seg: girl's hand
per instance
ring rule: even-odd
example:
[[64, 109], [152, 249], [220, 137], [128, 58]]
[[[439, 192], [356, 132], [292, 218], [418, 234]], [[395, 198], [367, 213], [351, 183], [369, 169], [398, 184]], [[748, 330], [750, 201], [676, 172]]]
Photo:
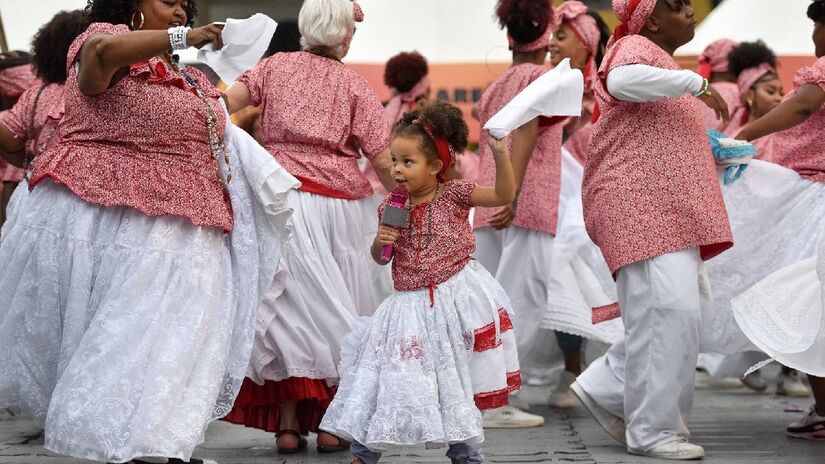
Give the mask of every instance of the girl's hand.
[[375, 243], [381, 247], [389, 245], [393, 245], [397, 240], [399, 236], [399, 232], [397, 229], [390, 227], [386, 225], [381, 225], [378, 230], [377, 234], [375, 238]]
[[200, 49], [207, 44], [212, 43], [215, 50], [221, 49], [223, 45], [222, 38], [223, 25], [214, 23], [204, 26], [191, 29], [187, 35], [187, 42], [189, 45]]
[[516, 215], [517, 205], [515, 201], [509, 205], [506, 205], [497, 210], [491, 217], [488, 222], [491, 227], [496, 230], [500, 230], [508, 228], [512, 225]]
[[729, 111], [727, 103], [717, 90], [711, 86], [708, 86], [709, 95], [704, 94], [697, 97], [707, 106], [711, 109], [715, 111], [717, 119], [721, 119], [727, 123], [730, 119]]
[[487, 135], [487, 143], [490, 148], [495, 156], [506, 154], [508, 149], [507, 144], [507, 139], [506, 137], [500, 140], [499, 140], [494, 137], [488, 132]]

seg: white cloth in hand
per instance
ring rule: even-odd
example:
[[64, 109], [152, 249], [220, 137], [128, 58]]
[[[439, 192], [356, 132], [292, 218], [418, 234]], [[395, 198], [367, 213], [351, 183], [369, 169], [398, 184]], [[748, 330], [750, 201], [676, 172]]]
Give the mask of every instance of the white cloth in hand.
[[241, 20], [228, 18], [222, 34], [223, 46], [220, 50], [214, 50], [212, 44], [207, 44], [198, 53], [198, 59], [211, 67], [225, 83], [229, 84], [239, 77], [242, 73], [256, 65], [267, 49], [277, 27], [277, 23], [266, 15], [258, 13], [249, 18]]
[[558, 66], [544, 74], [525, 88], [487, 122], [483, 127], [499, 140], [505, 137], [512, 131], [520, 127], [538, 116], [580, 116], [581, 112], [583, 93], [583, 76], [580, 70], [571, 69], [569, 59], [564, 59]]

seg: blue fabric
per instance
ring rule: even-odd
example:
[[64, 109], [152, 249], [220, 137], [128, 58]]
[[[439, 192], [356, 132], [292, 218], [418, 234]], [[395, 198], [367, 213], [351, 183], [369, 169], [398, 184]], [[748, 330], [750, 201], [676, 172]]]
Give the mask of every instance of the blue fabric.
[[555, 336], [559, 347], [564, 354], [572, 354], [579, 353], [582, 348], [583, 341], [582, 337], [575, 335], [559, 331], [555, 331]]
[[[708, 129], [707, 133], [714, 158], [720, 160], [743, 157], [747, 156], [752, 157], [756, 156], [756, 151], [753, 145], [745, 145], [733, 147], [722, 147], [719, 140], [728, 137], [721, 132]], [[729, 166], [725, 169], [724, 184], [728, 185], [738, 180], [747, 168], [748, 164], [738, 164]]]

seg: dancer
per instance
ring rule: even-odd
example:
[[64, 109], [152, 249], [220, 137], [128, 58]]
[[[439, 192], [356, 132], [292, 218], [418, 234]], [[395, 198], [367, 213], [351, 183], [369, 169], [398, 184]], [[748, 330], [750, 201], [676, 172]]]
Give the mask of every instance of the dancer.
[[727, 133], [728, 128], [732, 126], [738, 129], [742, 125], [734, 120], [741, 106], [739, 98], [739, 89], [736, 83], [736, 77], [730, 69], [729, 60], [730, 52], [739, 44], [732, 40], [724, 38], [715, 41], [708, 45], [699, 57], [697, 73], [708, 80], [728, 104], [729, 113], [732, 117], [730, 121], [726, 121], [719, 119], [713, 110], [705, 106], [700, 109], [707, 129], [711, 129]]
[[[58, 123], [64, 113], [63, 98], [64, 83], [67, 77], [66, 65], [68, 50], [74, 39], [82, 33], [89, 25], [88, 15], [82, 9], [57, 14], [35, 34], [32, 44], [34, 53], [33, 57], [38, 76], [44, 83], [26, 91], [11, 110], [0, 113], [0, 151], [9, 163], [18, 164], [23, 171], [28, 171], [35, 157], [53, 146], [59, 140], [56, 135]], [[22, 184], [16, 189], [8, 204], [7, 213], [8, 220], [12, 221], [28, 194], [28, 183], [22, 179]]]
[[682, 0], [613, 0], [613, 10], [622, 21], [613, 35], [596, 84], [596, 95], [601, 114], [593, 130], [583, 183], [584, 214], [588, 233], [601, 250], [616, 281], [626, 340], [613, 345], [606, 355], [593, 362], [570, 387], [610, 435], [627, 446], [629, 453], [668, 459], [695, 459], [704, 456], [703, 448], [689, 443], [686, 423], [692, 404], [694, 371], [700, 346], [701, 310], [709, 301], [703, 262], [733, 245], [713, 159], [698, 108], [701, 100], [725, 120], [728, 116], [725, 102], [706, 80], [692, 71], [680, 70], [672, 56], [675, 50], [692, 39], [696, 22], [690, 3]]
[[[31, 64], [31, 57], [27, 52], [12, 51], [0, 54], [0, 109], [8, 109], [15, 105], [19, 97], [29, 89], [36, 86], [40, 83]], [[23, 180], [24, 170], [0, 157], [0, 227], [6, 220], [6, 209], [11, 197], [19, 182]]]
[[[822, 232], [825, 218], [820, 206], [825, 199], [823, 155], [825, 147], [819, 135], [825, 125], [825, 0], [816, 0], [808, 6], [807, 15], [814, 23], [813, 40], [818, 61], [796, 73], [793, 89], [779, 106], [761, 118], [744, 127], [736, 137], [745, 140], [755, 140], [772, 134], [773, 161], [796, 172], [771, 172], [776, 176], [782, 176], [781, 188], [753, 184], [751, 190], [760, 207], [755, 213], [762, 213], [763, 217], [745, 216], [743, 223], [759, 231], [767, 249], [755, 256], [754, 262], [746, 261], [749, 269], [769, 262], [771, 266], [789, 265], [760, 281], [731, 304], [740, 326], [748, 337], [770, 356], [786, 365], [808, 373], [815, 400], [808, 414], [791, 424], [786, 430], [787, 435], [798, 438], [825, 439], [825, 361], [822, 356], [825, 339], [821, 322], [825, 313], [822, 306], [821, 287], [825, 277], [821, 258], [825, 249]], [[791, 244], [782, 237], [800, 237]], [[780, 211], [771, 215], [764, 214], [776, 208]], [[776, 325], [777, 321], [787, 321], [791, 324]], [[774, 239], [765, 240], [766, 234]], [[737, 202], [737, 206], [749, 206]], [[781, 245], [782, 251], [774, 251]]]
[[581, 117], [570, 118], [564, 127], [565, 144], [561, 151], [561, 183], [558, 218], [549, 268], [549, 273], [545, 276], [548, 298], [541, 321], [541, 327], [556, 331], [561, 342], [574, 341], [578, 343], [559, 343], [564, 349], [565, 368], [549, 400], [551, 406], [559, 408], [572, 408], [577, 402], [569, 387], [581, 371], [583, 363], [583, 351], [577, 337], [612, 343], [619, 340], [622, 333], [621, 324], [614, 322], [597, 326], [592, 323], [593, 308], [600, 308], [616, 303], [615, 291], [611, 276], [598, 249], [590, 240], [583, 226], [581, 200], [582, 167], [592, 132], [592, 115], [594, 108], [593, 84], [610, 34], [603, 20], [579, 1], [567, 1], [555, 10], [555, 30], [550, 45], [551, 63], [555, 66], [568, 57], [572, 68], [582, 69], [585, 79], [585, 91]]
[[[297, 182], [239, 129], [227, 124], [219, 93], [199, 71], [180, 66], [168, 51], [208, 44], [221, 47], [221, 26], [191, 27], [196, 6], [193, 1], [140, 0], [93, 0], [87, 8], [92, 24], [70, 46], [66, 60], [65, 109], [54, 147], [38, 155], [31, 177], [29, 198], [0, 243], [0, 262], [4, 263], [0, 290], [0, 404], [17, 406], [45, 425], [45, 447], [57, 453], [103, 462], [126, 462], [138, 457], [162, 457], [188, 460], [211, 421], [227, 413], [242, 382], [252, 346], [254, 314], [276, 270], [290, 212], [283, 197]], [[252, 185], [246, 177], [249, 172], [257, 179]]]
[[[562, 121], [538, 117], [513, 133], [510, 139], [513, 167], [516, 178], [516, 197], [512, 204], [497, 209], [482, 207], [476, 209], [473, 224], [477, 247], [475, 258], [493, 275], [511, 297], [515, 314], [516, 337], [521, 365], [526, 379], [549, 376], [553, 368], [548, 351], [557, 342], [576, 360], [581, 346], [581, 338], [538, 328], [537, 323], [547, 301], [546, 275], [550, 272], [549, 266], [557, 219], [561, 163], [560, 155], [563, 127]], [[547, 71], [544, 65], [553, 28], [552, 11], [547, 0], [500, 0], [495, 11], [501, 27], [506, 28], [513, 57], [513, 65], [487, 88], [476, 106], [480, 122], [482, 126], [522, 90]], [[544, 424], [544, 417], [526, 413], [512, 406], [506, 406], [500, 409], [485, 411], [485, 427], [535, 427]], [[496, 175], [494, 158], [488, 145], [480, 147], [480, 168], [478, 183], [482, 186], [492, 186]]]
[[[477, 187], [471, 180], [444, 181], [443, 175], [467, 144], [468, 128], [459, 109], [446, 103], [434, 101], [404, 115], [395, 128], [392, 145], [393, 173], [404, 201], [409, 217], [408, 226], [397, 229], [381, 225], [371, 249], [374, 261], [387, 265], [382, 251], [388, 246], [393, 246], [392, 265], [395, 292], [347, 338], [341, 366], [342, 383], [322, 423], [323, 429], [352, 440], [353, 463], [376, 464], [385, 449], [418, 445], [449, 446], [447, 453], [453, 463], [483, 463], [485, 458], [478, 445], [484, 440], [480, 410], [506, 404], [509, 392], [520, 388], [520, 376], [507, 294], [486, 270], [472, 259], [475, 243], [468, 218], [470, 208], [509, 205], [515, 194], [514, 178], [505, 142], [487, 138], [497, 167], [494, 188]], [[384, 216], [393, 202], [390, 196], [378, 210]]]
[[[389, 126], [382, 105], [367, 80], [341, 63], [349, 50], [357, 22], [363, 19], [360, 7], [348, 0], [305, 0], [298, 17], [304, 51], [275, 54], [241, 76], [227, 91], [230, 113], [252, 104], [261, 108], [261, 130], [265, 148], [292, 174], [302, 182], [300, 190], [289, 193], [288, 204], [294, 209], [292, 238], [284, 254], [283, 268], [259, 309], [250, 378], [246, 381], [228, 421], [277, 433], [276, 444], [280, 453], [295, 453], [306, 448], [305, 434], [318, 431], [318, 426], [338, 381], [341, 342], [358, 315], [369, 315], [375, 310], [371, 265], [365, 240], [368, 227], [365, 223], [373, 189], [358, 167], [358, 159], [363, 152], [388, 190], [394, 185], [389, 168]], [[350, 445], [325, 432], [319, 432], [317, 444], [320, 452], [346, 451]]]

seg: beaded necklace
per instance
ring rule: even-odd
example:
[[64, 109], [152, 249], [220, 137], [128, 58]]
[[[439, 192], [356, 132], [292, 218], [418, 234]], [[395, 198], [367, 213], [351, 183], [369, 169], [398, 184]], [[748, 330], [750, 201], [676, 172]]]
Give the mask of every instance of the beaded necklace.
[[220, 165], [219, 161], [221, 158], [226, 166], [226, 184], [231, 183], [232, 175], [229, 157], [224, 141], [218, 126], [218, 119], [207, 96], [199, 82], [195, 79], [186, 71], [185, 66], [179, 63], [179, 56], [166, 53], [173, 70], [181, 74], [190, 86], [194, 88], [198, 97], [199, 97], [206, 107], [206, 119], [209, 135], [209, 146], [213, 157], [218, 167], [218, 177], [221, 177]]

